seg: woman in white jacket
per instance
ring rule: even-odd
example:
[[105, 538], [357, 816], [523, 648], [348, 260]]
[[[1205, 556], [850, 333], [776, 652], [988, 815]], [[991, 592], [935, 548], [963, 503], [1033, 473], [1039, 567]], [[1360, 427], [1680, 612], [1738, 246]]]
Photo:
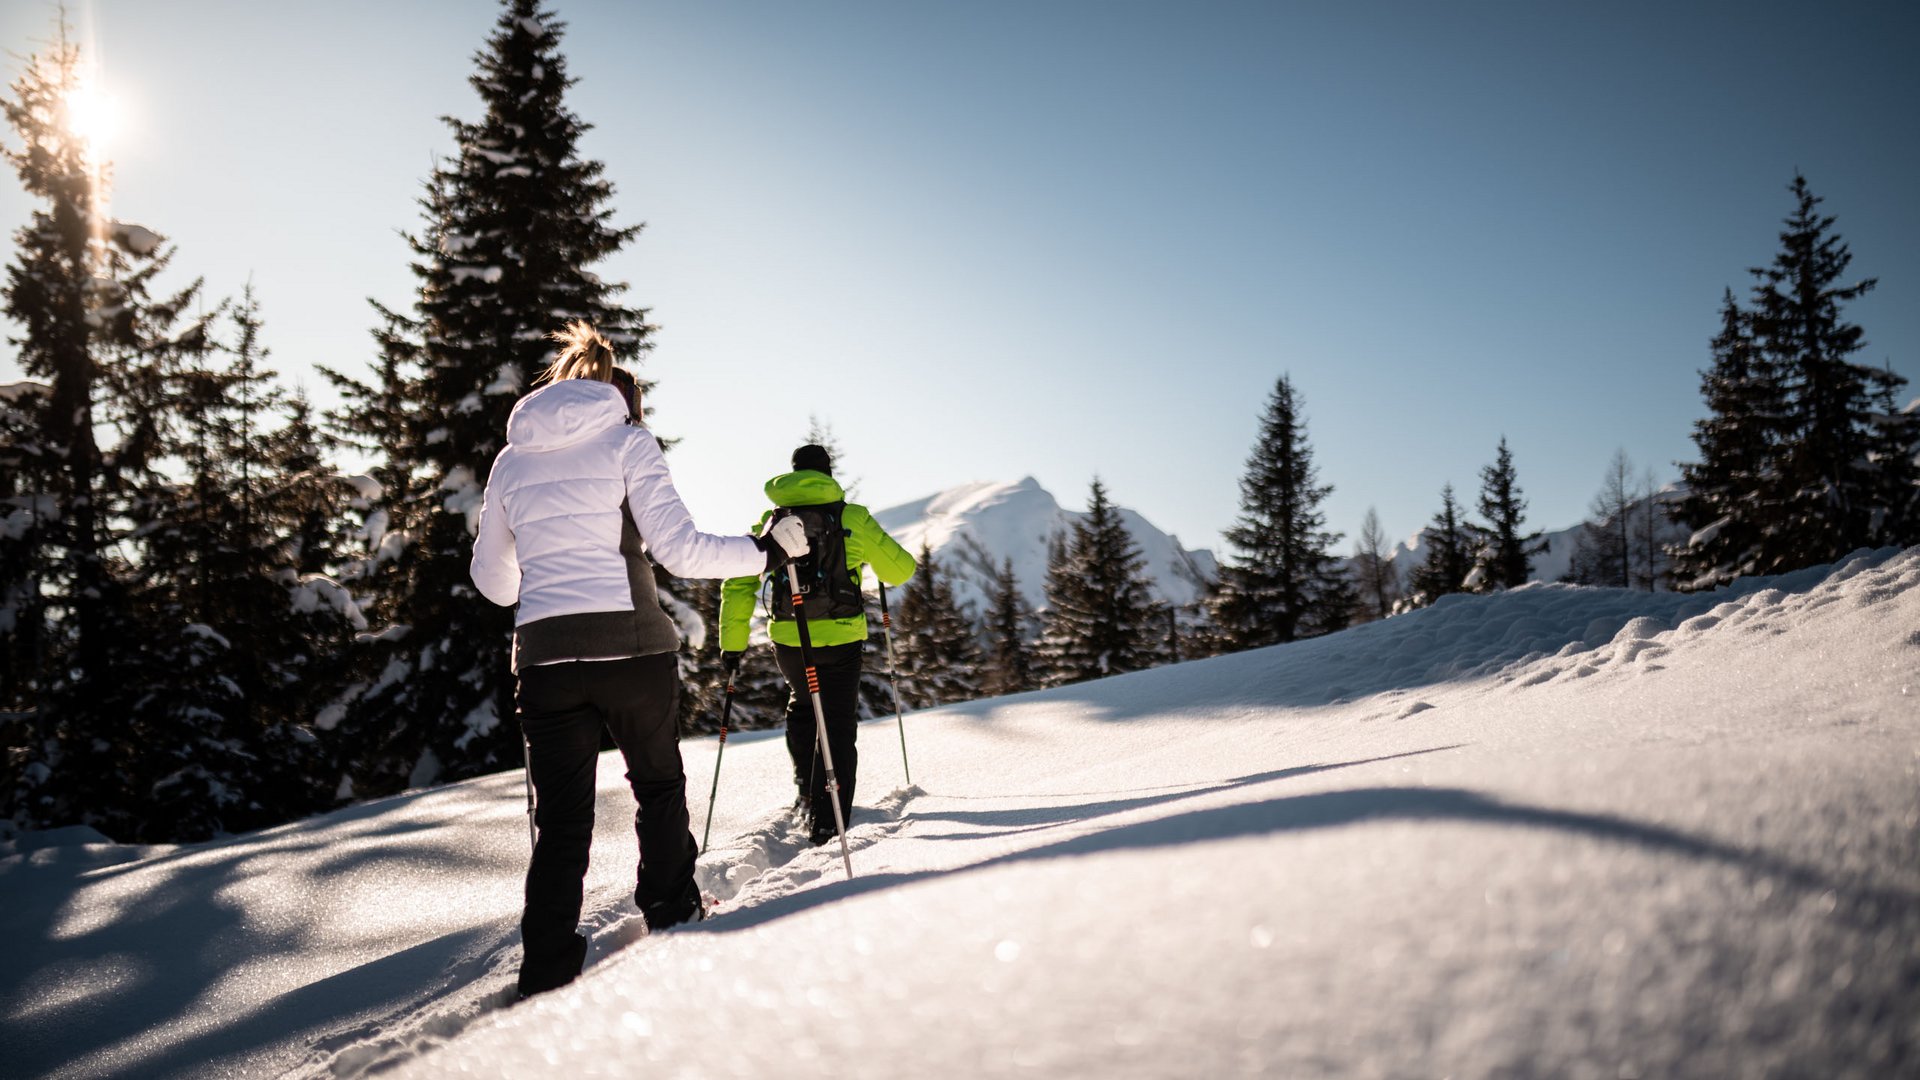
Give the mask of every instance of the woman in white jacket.
[[772, 530], [767, 538], [699, 533], [676, 491], [657, 441], [640, 423], [640, 398], [629, 375], [614, 367], [611, 347], [588, 323], [574, 322], [554, 337], [563, 346], [540, 387], [515, 405], [488, 480], [469, 572], [488, 600], [517, 607], [513, 650], [518, 716], [528, 741], [538, 836], [527, 878], [522, 927], [524, 956], [518, 984], [522, 996], [564, 985], [581, 971], [587, 940], [576, 932], [592, 830], [595, 766], [603, 725], [623, 754], [635, 798], [640, 857], [635, 902], [652, 930], [702, 916], [676, 728], [678, 632], [657, 601], [649, 555], [676, 576], [722, 578], [758, 573], [807, 551], [802, 529]]

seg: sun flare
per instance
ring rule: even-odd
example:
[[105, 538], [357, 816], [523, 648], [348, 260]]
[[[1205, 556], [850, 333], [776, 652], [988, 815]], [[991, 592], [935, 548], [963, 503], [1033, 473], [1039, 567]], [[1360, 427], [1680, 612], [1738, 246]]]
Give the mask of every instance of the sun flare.
[[90, 154], [96, 158], [105, 157], [108, 146], [119, 128], [121, 111], [118, 100], [93, 79], [87, 78], [78, 83], [66, 96], [66, 123], [70, 132], [85, 143]]

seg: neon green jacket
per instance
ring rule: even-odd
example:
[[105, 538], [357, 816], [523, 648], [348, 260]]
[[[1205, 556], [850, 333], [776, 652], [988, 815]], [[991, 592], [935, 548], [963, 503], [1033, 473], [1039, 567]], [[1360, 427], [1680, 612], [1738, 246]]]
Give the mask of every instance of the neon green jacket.
[[[914, 558], [878, 525], [864, 506], [847, 503], [842, 513], [848, 569], [858, 577], [862, 564], [870, 564], [876, 577], [885, 585], [897, 585], [909, 579], [917, 567]], [[721, 647], [726, 652], [744, 651], [749, 643], [751, 617], [759, 595], [760, 576], [730, 578], [723, 583], [720, 613]], [[777, 476], [766, 483], [765, 492], [776, 507], [823, 505], [844, 500], [845, 492], [831, 476], [814, 470], [801, 470]], [[869, 630], [864, 614], [845, 618], [807, 621], [811, 644], [824, 647], [866, 640]], [[798, 626], [792, 621], [769, 621], [769, 635], [778, 645], [799, 646]], [[773, 512], [764, 513], [752, 531], [759, 536]]]

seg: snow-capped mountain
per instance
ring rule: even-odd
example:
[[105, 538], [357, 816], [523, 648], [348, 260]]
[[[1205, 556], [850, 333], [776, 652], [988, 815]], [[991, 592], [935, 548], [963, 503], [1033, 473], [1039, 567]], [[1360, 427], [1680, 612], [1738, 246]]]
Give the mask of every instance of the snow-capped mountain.
[[[957, 601], [985, 610], [994, 576], [1009, 558], [1024, 598], [1037, 609], [1043, 605], [1049, 537], [1069, 530], [1073, 521], [1085, 519], [1085, 513], [1066, 510], [1036, 479], [1027, 477], [1015, 483], [987, 482], [968, 484], [873, 513], [878, 524], [916, 556], [925, 543], [952, 577]], [[1146, 576], [1157, 598], [1184, 605], [1197, 599], [1218, 568], [1210, 549], [1189, 550], [1135, 511], [1118, 506], [1117, 511], [1144, 559]]]

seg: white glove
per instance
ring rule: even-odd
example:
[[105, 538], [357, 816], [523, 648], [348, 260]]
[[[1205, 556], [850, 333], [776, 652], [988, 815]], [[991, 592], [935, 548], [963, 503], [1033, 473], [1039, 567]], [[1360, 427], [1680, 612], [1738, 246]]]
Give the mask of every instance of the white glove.
[[782, 518], [771, 526], [767, 535], [785, 554], [788, 559], [799, 559], [809, 554], [811, 548], [806, 538], [804, 523], [797, 517], [789, 516]]

